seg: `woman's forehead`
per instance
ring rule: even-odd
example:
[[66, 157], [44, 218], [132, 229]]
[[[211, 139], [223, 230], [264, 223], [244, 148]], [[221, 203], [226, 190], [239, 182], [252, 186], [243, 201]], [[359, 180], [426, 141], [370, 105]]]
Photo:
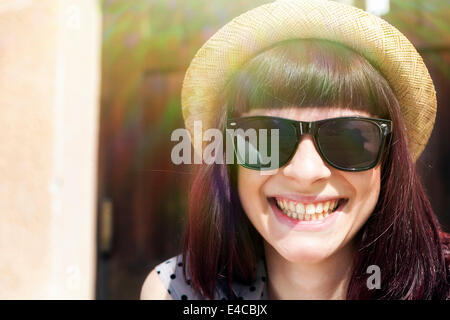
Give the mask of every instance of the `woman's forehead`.
[[317, 107], [298, 107], [294, 106], [292, 107], [275, 108], [265, 109], [253, 109], [241, 115], [242, 116], [257, 116], [255, 115], [273, 116], [291, 119], [301, 121], [316, 121], [324, 119], [331, 118], [347, 116], [358, 116], [373, 117], [375, 116], [366, 111], [362, 110], [356, 110], [348, 108], [340, 107], [323, 107], [325, 106]]

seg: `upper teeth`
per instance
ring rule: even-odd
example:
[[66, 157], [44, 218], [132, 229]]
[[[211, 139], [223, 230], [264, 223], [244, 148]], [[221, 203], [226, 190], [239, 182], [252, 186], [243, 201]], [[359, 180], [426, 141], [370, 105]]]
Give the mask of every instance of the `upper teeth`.
[[311, 203], [307, 204], [284, 199], [280, 199], [276, 198], [276, 201], [279, 207], [286, 213], [290, 213], [291, 215], [295, 213], [297, 215], [302, 214], [300, 215], [306, 214], [310, 215], [319, 214], [323, 213], [324, 214], [332, 212], [336, 207], [338, 203], [338, 199], [323, 202]]

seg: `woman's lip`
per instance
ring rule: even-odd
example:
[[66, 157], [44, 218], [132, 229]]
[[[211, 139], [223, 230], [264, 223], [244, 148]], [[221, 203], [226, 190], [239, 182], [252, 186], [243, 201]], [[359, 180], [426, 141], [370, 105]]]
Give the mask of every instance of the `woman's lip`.
[[268, 199], [276, 220], [290, 228], [296, 231], [320, 231], [325, 229], [329, 227], [335, 223], [339, 215], [343, 213], [342, 210], [348, 201], [340, 203], [338, 208], [328, 216], [322, 220], [304, 221], [291, 218], [284, 214], [277, 206], [274, 198], [270, 198], [272, 199]]
[[279, 200], [284, 200], [298, 202], [305, 204], [312, 203], [324, 202], [328, 201], [344, 199], [348, 199], [347, 197], [341, 196], [333, 196], [317, 195], [309, 196], [293, 194], [292, 195], [289, 194], [285, 195], [275, 195], [268, 198], [275, 198]]

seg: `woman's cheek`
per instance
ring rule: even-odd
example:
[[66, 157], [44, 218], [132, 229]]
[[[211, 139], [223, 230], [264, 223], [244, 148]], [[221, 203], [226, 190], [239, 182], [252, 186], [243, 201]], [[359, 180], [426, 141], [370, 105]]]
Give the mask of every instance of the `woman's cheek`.
[[238, 190], [241, 203], [248, 216], [249, 215], [253, 215], [262, 210], [264, 210], [264, 207], [266, 199], [264, 195], [263, 188], [265, 183], [270, 176], [260, 174], [260, 172], [253, 170], [240, 167], [238, 169]]
[[354, 230], [354, 232], [357, 232], [367, 220], [372, 213], [377, 203], [379, 197], [380, 189], [380, 183], [381, 173], [380, 166], [378, 166], [373, 169], [359, 173], [360, 174], [353, 175], [352, 180], [353, 187], [357, 190], [354, 204], [356, 219], [357, 222], [355, 226], [358, 230]]

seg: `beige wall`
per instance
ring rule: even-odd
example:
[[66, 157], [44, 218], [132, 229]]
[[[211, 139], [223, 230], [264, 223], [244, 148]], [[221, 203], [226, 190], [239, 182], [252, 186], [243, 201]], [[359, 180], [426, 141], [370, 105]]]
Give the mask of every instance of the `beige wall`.
[[98, 109], [101, 32], [100, 8], [97, 0], [0, 0], [0, 299], [78, 298], [85, 299], [94, 298], [95, 262], [96, 163], [97, 159]]

